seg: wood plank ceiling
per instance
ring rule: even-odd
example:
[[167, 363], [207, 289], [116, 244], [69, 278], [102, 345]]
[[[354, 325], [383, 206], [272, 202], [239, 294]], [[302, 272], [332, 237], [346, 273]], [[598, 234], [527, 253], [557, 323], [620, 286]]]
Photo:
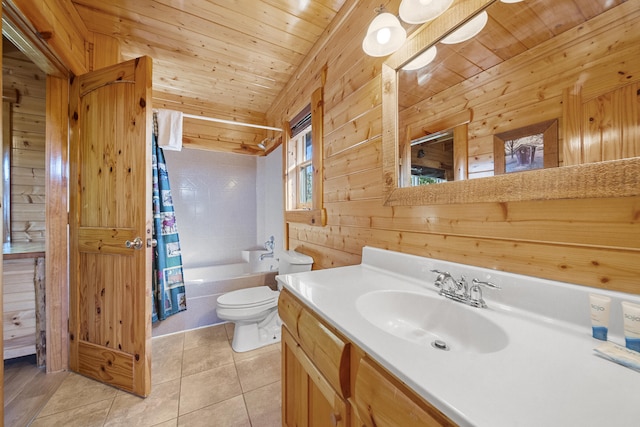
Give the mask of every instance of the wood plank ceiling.
[[[148, 55], [153, 58], [154, 104], [181, 110], [187, 113], [249, 123], [264, 124], [267, 110], [290, 79], [297, 68], [338, 12], [345, 0], [149, 0], [71, 0], [90, 31], [115, 37], [120, 41], [122, 60]], [[247, 146], [256, 146], [265, 132], [223, 127], [230, 143], [225, 145], [218, 136], [217, 141], [221, 150], [255, 153], [259, 151], [246, 150]], [[228, 149], [238, 142], [245, 150]], [[205, 125], [191, 122], [193, 128]], [[207, 133], [206, 127], [194, 133]], [[210, 141], [215, 146], [216, 137]]]
[[[70, 0], [90, 31], [115, 37], [120, 41], [122, 60], [148, 55], [154, 59], [154, 105], [195, 114], [248, 123], [265, 124], [268, 110], [309, 52], [347, 0]], [[400, 82], [401, 115], [411, 114], [415, 104], [531, 48], [619, 4], [625, 0], [527, 0], [520, 3], [495, 2], [489, 9], [489, 22], [479, 35], [466, 42], [453, 45], [438, 44], [438, 55], [431, 64], [416, 71], [401, 73]], [[278, 138], [280, 134], [270, 134], [266, 131], [229, 125], [208, 125], [200, 121], [185, 121], [184, 143], [193, 147], [260, 155], [265, 152], [257, 146], [265, 136]], [[395, 0], [386, 4], [389, 11], [396, 13], [401, 0]], [[420, 26], [404, 25], [410, 33]]]

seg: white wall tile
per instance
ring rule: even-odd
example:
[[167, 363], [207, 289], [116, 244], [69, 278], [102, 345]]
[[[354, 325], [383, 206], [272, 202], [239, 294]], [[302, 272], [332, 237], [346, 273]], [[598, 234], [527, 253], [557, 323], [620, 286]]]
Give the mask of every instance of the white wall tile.
[[180, 237], [184, 267], [189, 267], [236, 262], [241, 261], [241, 250], [255, 246], [257, 237], [257, 195], [256, 191], [257, 169], [257, 157], [244, 155], [194, 150], [186, 148], [179, 152], [165, 150], [165, 154]]
[[257, 163], [257, 245], [262, 246], [267, 239], [273, 235], [275, 239], [275, 251], [278, 252], [282, 250], [284, 237], [284, 202], [282, 176], [282, 145], [265, 157], [258, 157]]

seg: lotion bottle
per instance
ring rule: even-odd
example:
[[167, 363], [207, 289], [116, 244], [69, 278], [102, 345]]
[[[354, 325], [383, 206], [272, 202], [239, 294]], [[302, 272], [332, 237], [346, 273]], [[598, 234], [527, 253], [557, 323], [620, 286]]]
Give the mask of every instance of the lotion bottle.
[[605, 341], [607, 340], [609, 322], [611, 297], [595, 294], [590, 294], [591, 319], [592, 323], [592, 334], [594, 338]]
[[629, 349], [640, 352], [640, 305], [624, 301], [622, 303], [624, 322], [624, 330], [626, 347]]

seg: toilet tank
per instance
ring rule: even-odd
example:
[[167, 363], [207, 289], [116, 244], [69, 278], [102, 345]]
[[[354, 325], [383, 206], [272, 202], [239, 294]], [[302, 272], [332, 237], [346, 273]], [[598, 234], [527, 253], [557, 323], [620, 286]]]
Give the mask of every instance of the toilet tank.
[[279, 257], [279, 261], [278, 274], [284, 274], [295, 273], [299, 272], [310, 271], [313, 263], [313, 258], [309, 256], [300, 253], [293, 250], [282, 251]]

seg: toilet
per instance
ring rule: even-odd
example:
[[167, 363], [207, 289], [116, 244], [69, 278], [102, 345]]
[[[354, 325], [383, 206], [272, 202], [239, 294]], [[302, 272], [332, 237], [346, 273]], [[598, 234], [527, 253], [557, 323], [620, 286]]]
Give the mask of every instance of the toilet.
[[[267, 345], [279, 342], [281, 338], [281, 321], [278, 315], [277, 308], [279, 290], [273, 290], [268, 286], [260, 286], [232, 291], [217, 298], [217, 317], [235, 324], [232, 347], [235, 352], [246, 352]], [[282, 275], [306, 271], [310, 271], [313, 263], [313, 258], [291, 250], [281, 252], [279, 259], [278, 275]]]

